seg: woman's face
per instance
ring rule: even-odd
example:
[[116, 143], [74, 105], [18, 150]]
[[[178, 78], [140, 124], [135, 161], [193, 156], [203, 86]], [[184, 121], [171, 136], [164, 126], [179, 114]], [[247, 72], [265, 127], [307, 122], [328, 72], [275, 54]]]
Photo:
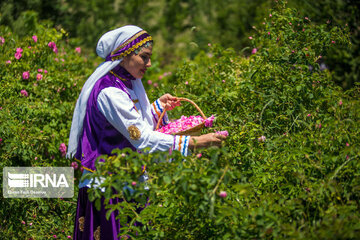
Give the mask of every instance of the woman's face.
[[145, 47], [141, 49], [141, 51], [137, 54], [133, 53], [125, 57], [124, 58], [120, 65], [126, 69], [133, 77], [138, 78], [142, 78], [144, 75], [148, 67], [152, 66], [151, 65], [152, 46], [150, 46], [146, 48]]

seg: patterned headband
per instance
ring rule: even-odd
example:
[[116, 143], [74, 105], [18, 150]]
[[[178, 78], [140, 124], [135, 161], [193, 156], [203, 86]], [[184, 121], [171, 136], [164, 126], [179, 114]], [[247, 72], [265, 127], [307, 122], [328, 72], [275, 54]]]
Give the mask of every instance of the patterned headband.
[[142, 30], [134, 35], [118, 47], [113, 51], [111, 53], [106, 59], [107, 60], [115, 61], [124, 57], [135, 51], [145, 44], [146, 48], [148, 46], [152, 43], [152, 38], [146, 31]]

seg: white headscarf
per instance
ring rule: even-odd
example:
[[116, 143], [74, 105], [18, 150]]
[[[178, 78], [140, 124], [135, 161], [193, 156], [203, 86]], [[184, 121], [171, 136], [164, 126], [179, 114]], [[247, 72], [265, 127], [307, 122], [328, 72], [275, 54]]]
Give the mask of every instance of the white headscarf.
[[[76, 104], [73, 116], [68, 147], [67, 158], [72, 158], [75, 154], [77, 150], [79, 139], [82, 133], [84, 120], [88, 99], [93, 88], [98, 79], [102, 77], [118, 65], [123, 60], [122, 58], [114, 61], [106, 61], [101, 63], [85, 83], [80, 94]], [[96, 50], [98, 56], [104, 59], [112, 52], [135, 34], [142, 30], [142, 29], [136, 26], [129, 25], [108, 32], [103, 35], [98, 42]], [[151, 117], [150, 103], [146, 95], [145, 90], [140, 79], [136, 79], [133, 83], [133, 89], [139, 100], [141, 107], [146, 113], [144, 117], [147, 122], [151, 125], [153, 125]]]

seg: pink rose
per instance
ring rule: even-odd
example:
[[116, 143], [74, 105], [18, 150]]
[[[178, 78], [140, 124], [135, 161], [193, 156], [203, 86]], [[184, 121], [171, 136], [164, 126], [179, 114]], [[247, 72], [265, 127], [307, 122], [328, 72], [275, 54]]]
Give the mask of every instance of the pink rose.
[[222, 135], [226, 137], [229, 135], [228, 132], [229, 131], [217, 131], [216, 134], [218, 134]]
[[22, 91], [20, 92], [22, 96], [27, 97], [28, 97], [28, 95], [27, 91], [23, 89], [24, 90], [20, 90]]
[[19, 60], [22, 56], [21, 52], [16, 52], [15, 55], [14, 55], [17, 60]]
[[249, 39], [252, 40], [254, 38], [250, 36]]
[[66, 154], [67, 147], [66, 147], [65, 143], [61, 143], [59, 147], [59, 151], [61, 152], [61, 155], [63, 158]]
[[220, 191], [219, 196], [222, 198], [226, 198], [227, 196], [227, 192], [225, 191]]
[[251, 53], [254, 54], [257, 52], [257, 48], [253, 48]]
[[7, 60], [9, 61], [6, 61], [6, 64], [11, 64], [11, 60]]
[[132, 186], [136, 186], [137, 183], [134, 181], [132, 182]]
[[40, 73], [41, 72], [43, 72], [43, 69], [38, 69], [37, 71]]
[[215, 117], [214, 116], [213, 114], [212, 116], [206, 119], [205, 122], [205, 127], [212, 127], [213, 122]]
[[79, 53], [80, 55], [81, 51], [81, 49], [82, 48], [79, 47], [75, 48], [75, 52]]
[[36, 41], [38, 40], [36, 35], [33, 35], [32, 38], [34, 42], [38, 42]]
[[49, 41], [48, 45], [52, 50], [55, 46], [56, 48], [56, 46], [55, 42], [50, 42]]
[[18, 53], [22, 53], [23, 51], [23, 49], [21, 48], [17, 48], [16, 51]]
[[41, 80], [43, 77], [43, 75], [39, 73], [38, 72], [36, 79], [37, 77], [37, 81]]
[[71, 167], [76, 170], [78, 167], [78, 163], [74, 161], [74, 162], [71, 163]]
[[258, 141], [261, 142], [265, 142], [266, 141], [266, 137], [264, 136], [262, 136], [258, 138]]
[[27, 79], [29, 79], [29, 71], [25, 71], [27, 72], [23, 72], [22, 77], [24, 80]]
[[338, 104], [339, 104], [340, 107], [343, 103], [341, 99]]
[[312, 116], [311, 115], [310, 112], [307, 116], [308, 117]]
[[153, 83], [151, 82], [153, 81], [149, 80], [146, 82], [150, 85]]
[[5, 43], [5, 39], [2, 37], [0, 37], [0, 45], [3, 45]]
[[350, 145], [347, 141], [346, 144], [347, 147], [350, 146]]
[[201, 158], [202, 156], [202, 154], [200, 153], [196, 155], [198, 157], [196, 158]]

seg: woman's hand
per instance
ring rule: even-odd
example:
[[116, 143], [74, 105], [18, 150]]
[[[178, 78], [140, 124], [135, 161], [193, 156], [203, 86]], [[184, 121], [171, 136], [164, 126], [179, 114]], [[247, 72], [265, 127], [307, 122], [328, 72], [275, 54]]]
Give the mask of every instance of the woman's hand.
[[204, 148], [214, 146], [220, 147], [222, 143], [227, 137], [219, 134], [213, 133], [208, 133], [210, 134], [206, 134], [199, 136], [191, 136], [190, 138], [189, 147], [190, 149], [199, 148]]
[[162, 107], [168, 111], [173, 109], [177, 106], [179, 106], [181, 105], [179, 100], [176, 99], [178, 98], [171, 96], [173, 95], [167, 94], [165, 94], [159, 98], [160, 102]]

